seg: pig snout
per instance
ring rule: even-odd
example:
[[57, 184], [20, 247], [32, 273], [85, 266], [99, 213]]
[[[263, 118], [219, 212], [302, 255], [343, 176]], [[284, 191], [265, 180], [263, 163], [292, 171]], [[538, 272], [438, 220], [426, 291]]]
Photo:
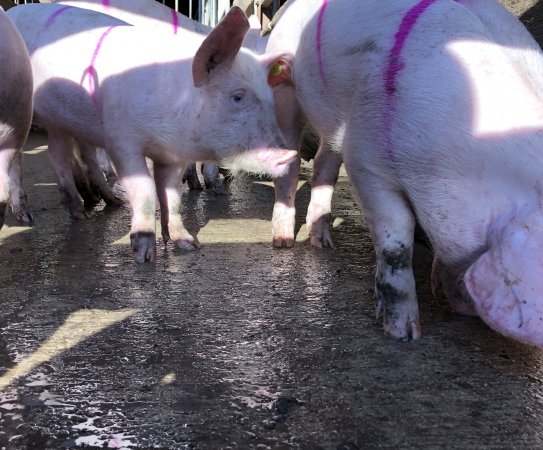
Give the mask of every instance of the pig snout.
[[265, 146], [242, 151], [236, 155], [223, 160], [220, 165], [234, 172], [243, 171], [261, 175], [269, 175], [275, 178], [282, 176], [287, 172], [289, 166], [298, 156], [298, 152], [295, 150], [286, 149], [275, 146]]

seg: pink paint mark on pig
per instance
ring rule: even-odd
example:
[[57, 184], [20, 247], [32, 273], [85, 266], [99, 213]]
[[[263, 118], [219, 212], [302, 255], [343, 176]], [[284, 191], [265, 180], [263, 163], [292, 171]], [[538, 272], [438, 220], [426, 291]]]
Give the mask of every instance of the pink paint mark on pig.
[[178, 28], [178, 18], [177, 13], [176, 11], [172, 9], [171, 11], [173, 28], [174, 30], [174, 34], [177, 34]]
[[394, 161], [394, 154], [391, 143], [390, 135], [394, 112], [394, 95], [396, 91], [396, 83], [398, 74], [404, 67], [401, 56], [406, 41], [417, 21], [427, 8], [433, 4], [436, 0], [422, 0], [407, 12], [403, 18], [399, 28], [395, 35], [394, 44], [388, 56], [388, 63], [384, 76], [385, 104], [383, 122], [385, 145], [385, 152], [387, 157], [390, 161]]
[[319, 13], [317, 21], [316, 47], [317, 53], [319, 72], [322, 82], [326, 87], [326, 80], [324, 72], [324, 59], [322, 53], [322, 31], [324, 19], [324, 14], [329, 0], [323, 0]]
[[109, 8], [110, 6], [110, 1], [108, 0], [102, 0], [102, 4], [105, 8]]
[[44, 28], [47, 29], [52, 25], [57, 18], [59, 16], [64, 12], [69, 9], [73, 7], [69, 6], [64, 6], [56, 11], [49, 17], [45, 23], [45, 24]]
[[97, 74], [94, 66], [99, 53], [105, 39], [108, 35], [116, 26], [116, 25], [109, 27], [101, 36], [96, 46], [92, 56], [90, 65], [85, 70], [83, 75], [81, 85], [87, 76], [88, 78], [89, 90], [92, 100], [96, 105], [96, 96]]

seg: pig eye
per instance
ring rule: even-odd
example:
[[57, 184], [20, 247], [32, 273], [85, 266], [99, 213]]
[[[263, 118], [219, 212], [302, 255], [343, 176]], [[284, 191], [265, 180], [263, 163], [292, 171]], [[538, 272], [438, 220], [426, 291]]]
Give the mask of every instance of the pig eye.
[[237, 92], [231, 96], [231, 100], [235, 103], [237, 104], [241, 104], [243, 101], [245, 96], [243, 92]]

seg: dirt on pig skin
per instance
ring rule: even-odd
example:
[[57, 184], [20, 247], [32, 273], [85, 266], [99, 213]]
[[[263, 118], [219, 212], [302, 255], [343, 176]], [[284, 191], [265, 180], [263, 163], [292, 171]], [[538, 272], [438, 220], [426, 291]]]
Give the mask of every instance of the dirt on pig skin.
[[[418, 342], [400, 343], [386, 336], [374, 318], [374, 257], [371, 242], [345, 174], [341, 174], [333, 203], [335, 250], [315, 250], [308, 244], [302, 217], [298, 217], [298, 241], [293, 249], [275, 250], [271, 244], [272, 187], [268, 182], [247, 177], [234, 179], [229, 196], [216, 197], [181, 186], [185, 226], [202, 242], [202, 249], [189, 253], [159, 246], [156, 264], [136, 265], [129, 248], [129, 208], [97, 208], [86, 221], [73, 221], [60, 205], [54, 177], [45, 156], [44, 136], [32, 134], [24, 155], [27, 190], [37, 221], [32, 228], [19, 226], [10, 215], [0, 234], [2, 312], [0, 316], [0, 449], [70, 449], [74, 448], [183, 449], [543, 448], [543, 351], [507, 339], [486, 327], [479, 319], [453, 315], [444, 299], [432, 299], [429, 286], [431, 254], [423, 244], [415, 247], [415, 265], [423, 335]], [[305, 165], [297, 198], [299, 211], [305, 211], [309, 197], [310, 167]]]

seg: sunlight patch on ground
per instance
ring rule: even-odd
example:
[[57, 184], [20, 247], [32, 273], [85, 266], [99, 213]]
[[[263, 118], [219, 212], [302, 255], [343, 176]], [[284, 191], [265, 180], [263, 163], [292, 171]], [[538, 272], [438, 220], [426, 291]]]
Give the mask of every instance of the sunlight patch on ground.
[[[253, 183], [274, 188], [274, 182], [272, 181], [256, 181]], [[297, 191], [305, 184], [308, 182], [305, 180], [299, 180], [297, 186]]]
[[115, 311], [96, 309], [90, 309], [88, 310], [80, 310], [70, 314], [61, 327], [46, 341], [34, 352], [18, 364], [6, 372], [0, 379], [0, 391], [4, 389], [11, 383], [18, 378], [26, 374], [39, 365], [50, 360], [61, 353], [75, 346], [86, 339], [110, 326], [127, 318], [135, 314], [139, 310], [135, 309], [127, 309]]
[[167, 374], [161, 379], [160, 384], [163, 385], [168, 385], [172, 383], [176, 380], [176, 376], [175, 373], [172, 372]]
[[16, 235], [19, 234], [31, 231], [32, 229], [31, 227], [27, 226], [10, 226], [4, 225], [0, 231], [0, 243], [2, 243], [7, 239]]

